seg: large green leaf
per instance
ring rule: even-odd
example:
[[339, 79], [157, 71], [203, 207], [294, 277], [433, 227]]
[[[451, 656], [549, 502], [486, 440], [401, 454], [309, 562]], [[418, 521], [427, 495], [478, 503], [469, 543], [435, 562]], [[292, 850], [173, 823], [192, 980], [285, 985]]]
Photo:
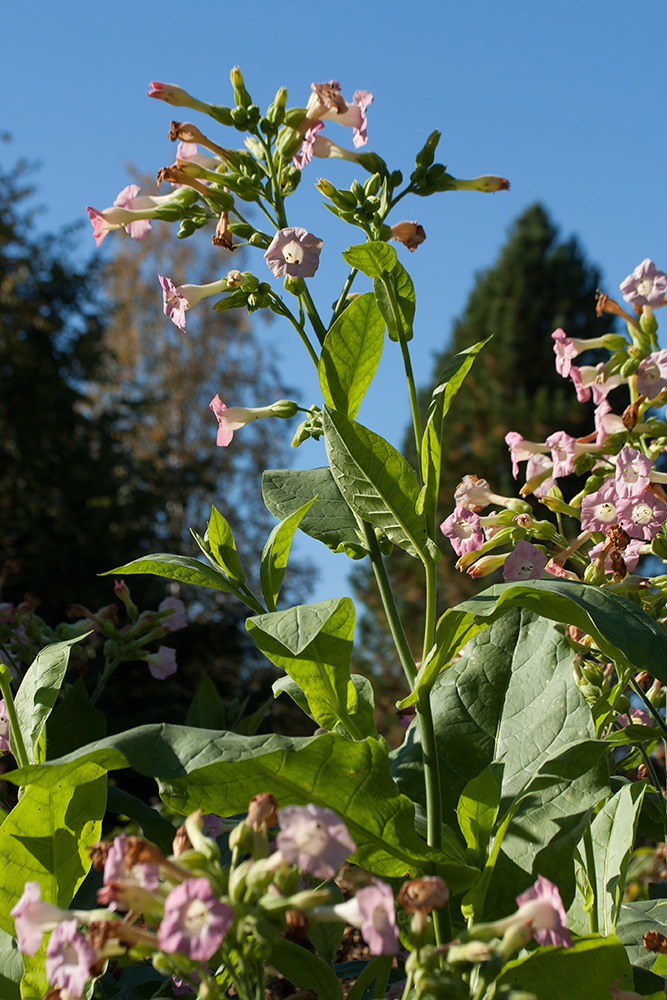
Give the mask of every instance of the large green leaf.
[[427, 415], [426, 425], [422, 440], [420, 461], [423, 484], [418, 503], [418, 511], [424, 511], [428, 525], [434, 524], [439, 487], [441, 468], [441, 446], [443, 430], [443, 421], [458, 390], [461, 386], [479, 352], [491, 338], [487, 338], [459, 353], [449, 359], [437, 385], [433, 391]]
[[306, 738], [292, 738], [270, 735], [253, 737], [160, 724], [143, 726], [102, 740], [56, 761], [17, 770], [6, 776], [16, 783], [46, 790], [54, 789], [72, 771], [72, 763], [95, 764], [107, 770], [129, 767], [157, 779], [164, 801], [184, 815], [198, 808], [221, 815], [233, 815], [245, 811], [252, 795], [271, 790], [280, 805], [314, 803], [334, 810], [342, 816], [357, 846], [353, 860], [379, 875], [400, 877], [433, 871], [441, 875], [454, 891], [463, 890], [475, 880], [476, 870], [452, 860], [447, 854], [428, 847], [415, 829], [414, 804], [402, 794], [390, 775], [388, 756], [379, 742], [371, 738], [357, 743], [332, 733]]
[[416, 513], [416, 504], [419, 493], [419, 487], [413, 471], [405, 459], [389, 442], [357, 422], [351, 421], [341, 412], [325, 407], [323, 414], [326, 448], [333, 476], [344, 498], [355, 513], [373, 526], [385, 532], [389, 539], [413, 556], [418, 557], [427, 551], [427, 536], [424, 518]]
[[362, 543], [358, 522], [339, 490], [329, 467], [310, 470], [268, 470], [263, 473], [262, 486], [264, 501], [269, 511], [281, 520], [294, 513], [307, 501], [316, 498], [313, 505], [303, 518], [299, 526], [303, 532], [322, 542], [335, 552], [342, 552], [348, 549], [357, 549], [361, 555]]
[[374, 278], [380, 278], [385, 273], [391, 273], [397, 262], [396, 249], [392, 246], [382, 241], [370, 241], [370, 242], [354, 245], [343, 251], [342, 256], [349, 265]]
[[[634, 847], [639, 816], [646, 787], [645, 782], [633, 782], [625, 785], [607, 801], [591, 823], [591, 835], [594, 872], [588, 871], [588, 877], [594, 877], [595, 904], [600, 932], [606, 935], [614, 933], [622, 899], [626, 871]], [[584, 912], [579, 892], [574, 904], [575, 914], [571, 908], [569, 916], [575, 916], [580, 927], [588, 927], [588, 914]], [[582, 842], [579, 846], [580, 857], [585, 857], [585, 847]]]
[[401, 263], [397, 261], [391, 272], [374, 278], [374, 292], [377, 305], [386, 324], [389, 337], [396, 342], [402, 339], [406, 342], [412, 339], [416, 297], [412, 279]]
[[5, 1000], [20, 1000], [20, 989], [19, 985], [23, 975], [23, 962], [21, 954], [18, 952], [16, 943], [11, 935], [0, 929], [0, 996]]
[[655, 953], [647, 952], [643, 944], [643, 937], [646, 932], [654, 930], [664, 935], [667, 925], [667, 900], [641, 900], [641, 901], [622, 903], [620, 908], [617, 929], [618, 936], [624, 945], [633, 969], [634, 987], [641, 995], [647, 997], [660, 991], [664, 994], [664, 977], [655, 975], [651, 970], [656, 958]]
[[[360, 674], [352, 674], [350, 681], [354, 689], [354, 693], [348, 689], [347, 711], [356, 728], [363, 737], [371, 736], [376, 739], [380, 738], [375, 724], [374, 713], [375, 708], [373, 687], [369, 679]], [[305, 695], [299, 685], [288, 676], [284, 676], [273, 683], [272, 688], [275, 699], [283, 693], [287, 694], [303, 712], [316, 721]], [[333, 730], [344, 735], [346, 731], [342, 723], [338, 723]]]
[[273, 528], [264, 547], [261, 560], [260, 577], [262, 592], [266, 604], [269, 611], [276, 611], [276, 603], [284, 577], [294, 535], [304, 516], [313, 505], [315, 497], [304, 504]]
[[340, 722], [351, 737], [360, 738], [359, 733], [348, 711], [348, 700], [356, 710], [356, 692], [350, 678], [350, 666], [355, 625], [355, 609], [351, 599], [347, 597], [308, 605], [297, 606], [285, 611], [255, 617], [246, 621], [246, 626], [257, 646], [274, 664], [286, 672], [305, 694], [311, 713], [320, 726], [330, 731]]
[[74, 684], [67, 688], [64, 696], [58, 703], [47, 720], [47, 756], [51, 759], [56, 758], [72, 751], [83, 745], [104, 737], [107, 732], [105, 716], [92, 705], [83, 678], [79, 676]]
[[[431, 694], [439, 762], [443, 821], [455, 826], [458, 801], [467, 784], [494, 762], [502, 765], [499, 822], [511, 807], [517, 810], [503, 841], [501, 855], [493, 878], [489, 906], [502, 914], [517, 893], [541, 873], [558, 884], [569, 903], [574, 893], [573, 855], [591, 809], [609, 793], [606, 771], [598, 766], [605, 744], [596, 740], [591, 713], [573, 678], [574, 653], [554, 625], [524, 611], [515, 610], [472, 639], [460, 660], [441, 676]], [[392, 772], [400, 787], [420, 804], [426, 803], [418, 727], [412, 725], [402, 747], [395, 751]]]
[[44, 750], [40, 746], [40, 739], [47, 720], [56, 703], [67, 669], [71, 647], [91, 633], [87, 633], [75, 638], [51, 644], [40, 651], [24, 676], [15, 698], [15, 706], [21, 732], [30, 763], [39, 763]]
[[498, 986], [516, 984], [523, 990], [534, 993], [540, 1000], [609, 1000], [611, 987], [618, 978], [621, 990], [632, 989], [632, 973], [626, 953], [620, 941], [614, 936], [603, 938], [593, 934], [575, 941], [572, 948], [543, 947], [525, 957], [509, 962], [498, 981]]
[[498, 584], [445, 612], [437, 624], [435, 648], [420, 673], [417, 686], [400, 705], [405, 706], [415, 702], [417, 690], [430, 687], [455, 654], [478, 632], [486, 628], [513, 608], [525, 608], [542, 617], [556, 622], [575, 625], [591, 635], [602, 652], [621, 666], [645, 670], [667, 684], [667, 635], [657, 623], [637, 605], [608, 589], [577, 582], [553, 578], [514, 583]]
[[232, 530], [223, 515], [213, 506], [211, 512], [211, 516], [208, 526], [206, 540], [210, 548], [211, 554], [228, 579], [234, 583], [239, 584], [245, 583], [245, 575], [238, 554]]
[[290, 941], [280, 940], [272, 944], [268, 960], [286, 979], [302, 990], [315, 992], [319, 1000], [342, 1000], [340, 983], [332, 967], [312, 952]]
[[160, 553], [139, 558], [127, 564], [105, 572], [99, 575], [124, 574], [150, 574], [176, 580], [185, 583], [217, 589], [229, 593], [235, 592], [226, 576], [220, 571], [194, 558], [173, 554]]
[[352, 301], [328, 332], [323, 346], [318, 368], [320, 385], [324, 398], [329, 405], [344, 412], [353, 419], [375, 374], [382, 353], [384, 334], [384, 321], [372, 293], [365, 293]]

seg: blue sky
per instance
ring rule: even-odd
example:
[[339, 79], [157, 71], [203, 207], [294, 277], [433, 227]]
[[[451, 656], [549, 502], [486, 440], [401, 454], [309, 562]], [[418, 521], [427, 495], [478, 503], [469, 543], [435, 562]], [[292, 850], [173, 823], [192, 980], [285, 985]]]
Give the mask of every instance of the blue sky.
[[[255, 101], [265, 107], [281, 84], [289, 88], [289, 104], [306, 104], [311, 82], [339, 78], [347, 95], [359, 88], [373, 91], [368, 147], [408, 175], [416, 152], [433, 128], [443, 132], [438, 157], [459, 178], [491, 172], [511, 179], [511, 192], [492, 195], [457, 192], [403, 202], [402, 217], [419, 220], [428, 238], [413, 256], [398, 248], [417, 288], [418, 306], [413, 358], [418, 381], [429, 378], [433, 353], [446, 345], [452, 321], [464, 305], [477, 271], [492, 264], [513, 220], [536, 199], [544, 202], [565, 236], [575, 232], [602, 273], [609, 293], [647, 255], [665, 269], [667, 133], [664, 126], [667, 7], [663, 0], [646, 0], [636, 11], [624, 0], [562, 0], [557, 4], [528, 0], [401, 3], [392, 0], [329, 4], [280, 4], [263, 0], [230, 3], [220, 0], [93, 3], [88, 0], [64, 0], [60, 5], [29, 0], [3, 8], [5, 95], [0, 130], [12, 134], [14, 154], [40, 161], [39, 199], [46, 209], [39, 224], [52, 229], [84, 217], [85, 204], [105, 208], [128, 181], [127, 164], [152, 172], [173, 161], [174, 147], [166, 139], [170, 117], [190, 118], [214, 135], [197, 113], [180, 113], [144, 96], [151, 79], [176, 83], [211, 103], [232, 103], [228, 69], [239, 63]], [[352, 164], [319, 160], [310, 167], [294, 200], [290, 220], [325, 239], [321, 268], [310, 288], [325, 312], [346, 272], [339, 252], [358, 237], [324, 210], [310, 182], [322, 175], [345, 187], [354, 177]], [[359, 418], [398, 444], [410, 415], [397, 348], [388, 344], [378, 377]], [[280, 344], [286, 382], [299, 390], [298, 400], [307, 405], [320, 395], [302, 348], [273, 324], [261, 334]], [[323, 566], [316, 598], [344, 593], [345, 556], [331, 557], [319, 546], [308, 550]], [[296, 454], [301, 466], [322, 465], [323, 455], [310, 443]], [[81, 233], [81, 253], [95, 250], [88, 221]], [[246, 264], [263, 276], [260, 255]], [[349, 130], [337, 129], [340, 144], [349, 144]], [[220, 127], [220, 142], [235, 143], [234, 139]]]

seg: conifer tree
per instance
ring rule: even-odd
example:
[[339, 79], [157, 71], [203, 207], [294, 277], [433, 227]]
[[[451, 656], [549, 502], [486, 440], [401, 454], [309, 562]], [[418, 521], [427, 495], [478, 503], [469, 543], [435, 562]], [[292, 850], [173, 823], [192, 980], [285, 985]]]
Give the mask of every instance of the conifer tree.
[[[514, 224], [494, 266], [479, 274], [462, 315], [455, 323], [449, 345], [435, 360], [431, 384], [420, 392], [422, 414], [450, 356], [493, 334], [493, 338], [478, 356], [446, 419], [438, 511], [440, 521], [454, 510], [453, 491], [465, 474], [474, 474], [488, 480], [494, 490], [507, 496], [516, 492], [504, 435], [516, 429], [527, 439], [542, 440], [559, 428], [575, 436], [590, 433], [593, 411], [577, 401], [573, 385], [556, 373], [551, 332], [561, 326], [569, 336], [585, 338], [610, 332], [611, 317], [596, 318], [594, 295], [600, 279], [598, 270], [588, 262], [576, 238], [562, 239], [544, 207], [537, 203], [526, 210]], [[413, 648], [421, 648], [419, 608], [423, 606], [423, 576], [420, 564], [396, 549], [386, 563]], [[362, 647], [369, 658], [385, 665], [395, 660], [371, 574], [364, 565], [353, 574], [355, 589], [368, 608], [360, 624]], [[442, 540], [443, 557], [439, 564], [439, 613], [496, 581], [496, 576], [476, 581], [454, 569], [456, 559], [447, 540]], [[414, 449], [411, 429], [405, 439], [406, 450]], [[547, 510], [540, 508], [540, 516], [548, 516]]]

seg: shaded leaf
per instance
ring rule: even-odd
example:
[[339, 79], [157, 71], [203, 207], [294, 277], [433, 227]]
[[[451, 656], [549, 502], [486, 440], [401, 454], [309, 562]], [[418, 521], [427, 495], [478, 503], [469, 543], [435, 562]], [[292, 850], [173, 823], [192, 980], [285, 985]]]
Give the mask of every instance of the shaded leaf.
[[349, 547], [363, 548], [357, 520], [342, 495], [329, 468], [325, 467], [312, 470], [268, 470], [263, 473], [262, 485], [264, 501], [269, 511], [281, 520], [298, 510], [307, 501], [315, 498], [313, 505], [303, 518], [299, 526], [304, 533], [322, 542], [335, 552], [345, 551]]
[[499, 986], [519, 983], [521, 989], [534, 993], [541, 1000], [609, 1000], [611, 986], [618, 978], [620, 990], [632, 990], [632, 976], [629, 962], [624, 949], [619, 940], [614, 935], [604, 938], [594, 934], [575, 940], [572, 948], [541, 947], [526, 957], [509, 962], [497, 982]]
[[[390, 339], [396, 342], [402, 339], [407, 342], [413, 338], [413, 326], [416, 298], [412, 279], [401, 263], [397, 261], [391, 272], [375, 278], [373, 283], [376, 302], [387, 328]], [[392, 304], [392, 296], [395, 301], [401, 326], [399, 328]]]
[[261, 560], [260, 575], [262, 593], [266, 604], [269, 611], [275, 611], [277, 600], [285, 573], [292, 541], [295, 533], [305, 515], [315, 502], [314, 498], [304, 504], [273, 528], [264, 547]]

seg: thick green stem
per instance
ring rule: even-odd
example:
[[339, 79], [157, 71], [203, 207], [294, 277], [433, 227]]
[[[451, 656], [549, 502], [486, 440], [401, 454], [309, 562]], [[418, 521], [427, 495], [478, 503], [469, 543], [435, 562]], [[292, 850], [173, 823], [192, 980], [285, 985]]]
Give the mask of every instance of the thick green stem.
[[11, 733], [11, 748], [19, 767], [29, 767], [30, 763], [21, 731], [11, 690], [9, 672], [6, 667], [0, 666], [0, 689], [4, 700]]
[[415, 686], [417, 675], [417, 669], [400, 619], [377, 540], [373, 529], [365, 521], [359, 520], [360, 526], [364, 534], [377, 584], [394, 643], [410, 690]]
[[321, 319], [307, 287], [305, 286], [303, 291], [300, 295], [300, 299], [303, 303], [305, 311], [309, 318], [314, 331], [321, 345], [323, 346], [327, 331]]
[[583, 838], [585, 850], [587, 874], [589, 883], [593, 891], [594, 896], [593, 905], [589, 912], [589, 924], [591, 933], [595, 934], [599, 932], [599, 927], [597, 907], [598, 903], [597, 894], [597, 881], [594, 852], [593, 847], [591, 829], [589, 824], [584, 831]]
[[430, 847], [441, 850], [442, 844], [442, 813], [436, 736], [429, 692], [419, 690], [416, 705], [421, 738], [426, 796], [427, 828], [427, 840]]
[[429, 559], [424, 562], [426, 581], [426, 603], [422, 663], [425, 662], [435, 640], [436, 599], [437, 591], [437, 582], [436, 565], [433, 560]]

